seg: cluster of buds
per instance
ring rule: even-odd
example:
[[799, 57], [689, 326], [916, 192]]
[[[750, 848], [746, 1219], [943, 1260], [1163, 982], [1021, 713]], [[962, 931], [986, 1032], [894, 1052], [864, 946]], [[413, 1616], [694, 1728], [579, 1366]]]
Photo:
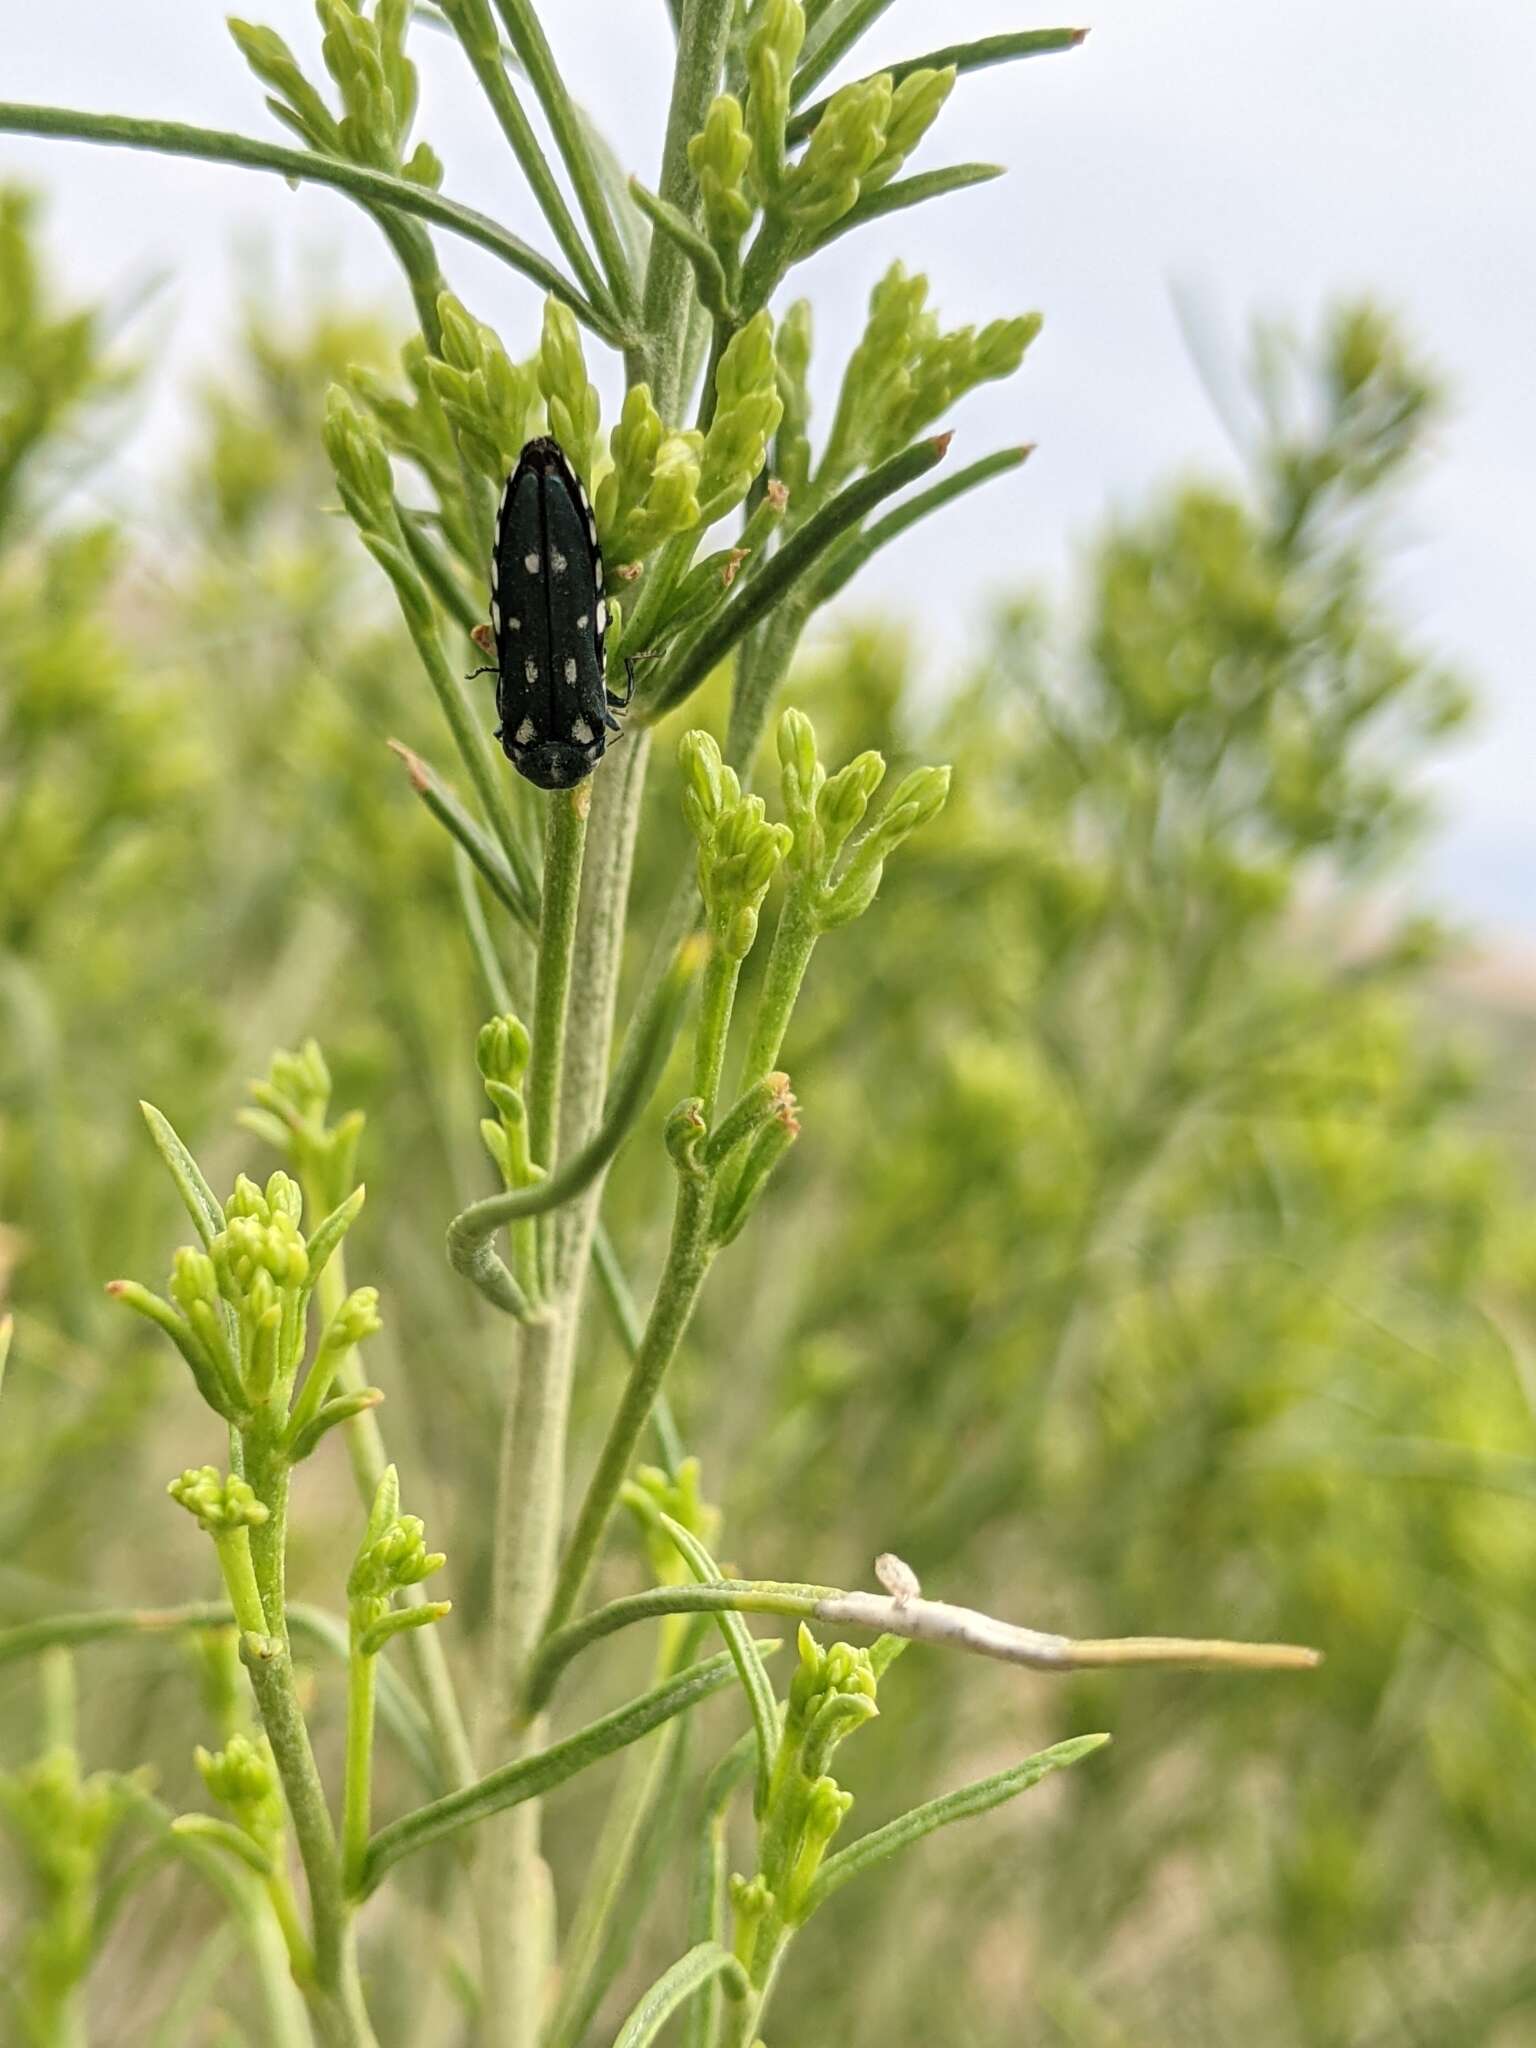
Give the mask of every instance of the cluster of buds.
[[423, 1525], [417, 1516], [400, 1514], [399, 1477], [393, 1464], [386, 1469], [377, 1488], [364, 1535], [348, 1578], [349, 1620], [354, 1646], [365, 1658], [377, 1655], [392, 1636], [410, 1628], [432, 1624], [452, 1610], [450, 1601], [420, 1602], [397, 1608], [394, 1597], [419, 1584], [440, 1570], [446, 1562], [445, 1553], [426, 1550]]
[[[451, 292], [439, 294], [440, 353], [426, 358], [426, 375], [431, 393], [454, 433], [466, 461], [499, 488], [527, 439], [542, 423], [541, 389], [544, 365], [514, 365], [494, 330], [476, 319]], [[571, 443], [573, 457], [583, 444]]]
[[806, 17], [799, 0], [768, 0], [758, 12], [744, 55], [750, 89], [745, 110], [729, 94], [717, 98], [689, 153], [703, 197], [707, 233], [727, 269], [733, 264], [752, 215], [746, 180], [760, 204], [804, 246], [845, 217], [864, 195], [877, 191], [894, 177], [936, 119], [956, 81], [956, 67], [915, 69], [897, 82], [886, 72], [847, 85], [830, 97], [811, 128], [806, 148], [794, 163], [786, 155], [794, 74], [806, 33]]
[[759, 1871], [749, 1880], [737, 1874], [731, 1883], [736, 1952], [747, 1968], [761, 1974], [779, 1945], [807, 1916], [813, 1883], [829, 1846], [854, 1803], [829, 1772], [829, 1764], [839, 1743], [878, 1714], [876, 1668], [869, 1651], [838, 1642], [825, 1651], [803, 1624], [798, 1639], [800, 1662], [791, 1681], [780, 1740], [759, 1825]]
[[350, 1111], [334, 1124], [327, 1122], [333, 1081], [319, 1044], [311, 1037], [296, 1051], [279, 1050], [273, 1054], [267, 1076], [248, 1085], [256, 1107], [240, 1111], [236, 1121], [271, 1145], [286, 1160], [300, 1182], [312, 1207], [328, 1211], [338, 1206], [355, 1183], [356, 1157], [365, 1119], [362, 1111]]
[[485, 1091], [497, 1114], [480, 1122], [482, 1138], [508, 1188], [525, 1187], [541, 1177], [541, 1169], [530, 1159], [526, 1104], [523, 1089], [532, 1050], [528, 1030], [515, 1015], [507, 1014], [490, 1019], [478, 1032], [475, 1055]]
[[[132, 1281], [111, 1282], [108, 1292], [166, 1331], [186, 1361], [205, 1400], [227, 1421], [244, 1428], [261, 1414], [292, 1460], [308, 1455], [327, 1428], [383, 1398], [375, 1388], [327, 1400], [337, 1368], [348, 1351], [380, 1328], [376, 1291], [366, 1287], [351, 1291], [328, 1319], [298, 1401], [288, 1407], [307, 1343], [310, 1301], [316, 1281], [362, 1207], [364, 1191], [359, 1187], [306, 1238], [301, 1227], [304, 1200], [295, 1181], [279, 1169], [262, 1189], [242, 1174], [204, 1247], [181, 1247], [174, 1256], [166, 1299]], [[339, 1147], [349, 1162], [355, 1135]]]
[[235, 1827], [245, 1836], [268, 1865], [277, 1864], [284, 1830], [284, 1812], [271, 1751], [264, 1737], [256, 1740], [235, 1731], [221, 1751], [213, 1752], [200, 1745], [193, 1751], [197, 1768], [210, 1797], [228, 1812]]
[[668, 431], [654, 404], [649, 386], [642, 383], [628, 389], [619, 421], [610, 434], [611, 467], [598, 484], [594, 506], [605, 543], [616, 561], [628, 562], [650, 553], [661, 543], [700, 524], [699, 491], [703, 437], [695, 431]]
[[865, 332], [849, 360], [818, 482], [835, 482], [863, 466], [876, 464], [906, 446], [957, 401], [982, 383], [1013, 375], [1042, 326], [1038, 313], [994, 320], [978, 330], [968, 326], [945, 333], [927, 302], [928, 280], [922, 275], [910, 276], [898, 260], [872, 290]]
[[410, 8], [382, 0], [371, 16], [352, 0], [316, 0], [323, 33], [322, 54], [342, 107], [339, 119], [304, 74], [287, 43], [272, 30], [231, 18], [230, 32], [254, 74], [271, 89], [271, 110], [314, 150], [401, 176], [428, 189], [436, 189], [442, 178], [442, 164], [424, 142], [407, 156], [406, 148], [418, 101], [417, 70], [404, 52]]
[[[872, 825], [860, 832], [868, 807], [887, 770], [881, 754], [867, 750], [829, 778], [818, 756], [814, 731], [807, 716], [791, 707], [780, 718], [777, 737], [784, 807], [793, 839], [786, 863], [798, 904], [817, 930], [828, 930], [852, 921], [868, 908], [878, 890], [886, 860], [911, 832], [937, 815], [947, 799], [951, 773], [947, 766], [922, 767], [903, 778]], [[845, 864], [838, 868], [851, 839], [852, 846]]]
[[678, 749], [684, 780], [682, 808], [698, 846], [698, 877], [711, 935], [732, 959], [743, 960], [754, 944], [761, 905], [774, 875], [790, 850], [794, 839], [789, 827], [767, 823], [762, 798], [742, 794], [739, 777], [723, 762], [718, 745], [709, 734], [696, 730], [685, 733]]
[[651, 1465], [639, 1467], [625, 1497], [635, 1514], [644, 1536], [648, 1560], [658, 1585], [681, 1584], [690, 1577], [684, 1558], [656, 1517], [663, 1514], [697, 1539], [707, 1549], [712, 1546], [720, 1523], [720, 1511], [702, 1497], [700, 1461], [690, 1456], [680, 1463], [674, 1477]]
[[583, 478], [591, 477], [600, 422], [600, 398], [588, 377], [578, 325], [569, 308], [551, 296], [546, 300], [536, 370], [539, 390], [544, 400], [549, 432], [558, 440]]
[[740, 503], [765, 464], [768, 447], [783, 414], [783, 401], [779, 393], [771, 316], [765, 311], [758, 313], [733, 335], [717, 366], [715, 380], [716, 406], [704, 444], [700, 486], [701, 524], [709, 526]]

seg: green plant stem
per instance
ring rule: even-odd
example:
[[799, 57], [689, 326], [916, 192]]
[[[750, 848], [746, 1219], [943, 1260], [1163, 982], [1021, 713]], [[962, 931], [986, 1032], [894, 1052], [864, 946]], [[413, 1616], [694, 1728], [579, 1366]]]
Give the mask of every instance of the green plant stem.
[[486, 249], [567, 305], [592, 331], [618, 347], [626, 338], [568, 279], [536, 251], [488, 217], [406, 179], [324, 154], [172, 121], [100, 114], [70, 109], [0, 102], [0, 132], [20, 133], [139, 149], [272, 172], [289, 179], [328, 185], [353, 197], [370, 209], [391, 209], [433, 222]]
[[393, 739], [388, 744], [405, 765], [413, 788], [425, 807], [449, 833], [458, 848], [484, 878], [498, 900], [530, 936], [538, 931], [538, 887], [536, 877], [529, 876], [531, 887], [526, 886], [501, 849], [463, 807], [421, 756]]
[[559, 1129], [567, 1019], [590, 795], [586, 784], [572, 791], [552, 793], [548, 805], [541, 926], [536, 969], [532, 1045], [527, 1077], [527, 1092], [530, 1155], [547, 1173], [553, 1168]]
[[[422, 1692], [442, 1778], [451, 1786], [467, 1784], [474, 1776], [473, 1753], [443, 1646], [432, 1628], [408, 1630], [408, 1648]], [[390, 1459], [376, 1415], [369, 1409], [342, 1424], [357, 1493], [365, 1508], [371, 1504]], [[328, 1324], [349, 1294], [344, 1252], [339, 1247], [323, 1268], [316, 1284], [316, 1298], [323, 1322]], [[355, 1347], [343, 1354], [335, 1378], [343, 1392], [358, 1392], [365, 1380]], [[428, 1597], [424, 1587], [416, 1585], [403, 1589], [402, 1600], [412, 1606], [423, 1604]], [[305, 1202], [315, 1212], [322, 1208], [317, 1187], [305, 1186]]]
[[792, 884], [785, 898], [769, 954], [739, 1084], [741, 1093], [747, 1090], [776, 1070], [790, 1019], [820, 933], [813, 905], [811, 886], [801, 881]]
[[[691, 224], [697, 211], [697, 187], [687, 155], [687, 143], [703, 128], [708, 109], [719, 85], [733, 12], [731, 0], [687, 0], [681, 23], [657, 197]], [[674, 415], [682, 397], [681, 382], [694, 280], [686, 252], [665, 234], [654, 234], [645, 283], [643, 319], [657, 400], [665, 418]]]
[[711, 951], [702, 988], [695, 1043], [693, 1094], [699, 1098], [706, 1125], [712, 1125], [723, 1072], [730, 1024], [742, 964], [717, 941]]
[[214, 1540], [220, 1567], [229, 1595], [237, 1626], [243, 1630], [264, 1636], [268, 1631], [268, 1624], [253, 1565], [249, 1532], [241, 1528], [215, 1533]]
[[689, 1322], [712, 1257], [709, 1235], [712, 1184], [706, 1177], [689, 1174], [680, 1180], [669, 1249], [642, 1343], [610, 1427], [558, 1573], [543, 1632], [548, 1636], [569, 1620], [592, 1567], [659, 1390]]
[[[728, 1653], [721, 1652], [692, 1666], [553, 1746], [506, 1763], [463, 1791], [452, 1793], [386, 1825], [374, 1835], [366, 1859], [363, 1893], [373, 1892], [387, 1870], [401, 1859], [506, 1810], [533, 1800], [735, 1682], [735, 1670]], [[763, 1642], [759, 1648], [768, 1653], [778, 1645]]]
[[359, 1885], [371, 1827], [372, 1776], [376, 1657], [364, 1655], [354, 1642], [348, 1662], [348, 1702], [342, 1832], [342, 1868], [344, 1888], [351, 1894]]
[[540, 102], [566, 168], [622, 318], [629, 323], [637, 313], [635, 281], [605, 197], [602, 179], [575, 107], [564, 85], [531, 0], [496, 0], [509, 41]]
[[573, 219], [506, 70], [501, 43], [486, 0], [443, 0], [443, 10], [474, 70], [497, 121], [557, 241], [589, 297], [606, 312], [614, 312], [601, 275]]
[[309, 1890], [315, 1975], [310, 2003], [329, 2048], [373, 2048], [374, 2040], [358, 1978], [353, 1923], [344, 1893], [337, 1841], [295, 1686], [291, 1658], [285, 1643], [270, 1635], [260, 1641], [243, 1636], [241, 1649], [281, 1780]]

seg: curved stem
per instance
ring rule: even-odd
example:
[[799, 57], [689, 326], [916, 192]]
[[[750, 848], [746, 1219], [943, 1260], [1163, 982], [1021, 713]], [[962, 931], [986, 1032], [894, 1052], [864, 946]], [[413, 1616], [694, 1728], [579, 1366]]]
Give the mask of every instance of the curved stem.
[[568, 306], [593, 332], [617, 347], [626, 337], [554, 265], [491, 218], [406, 179], [345, 160], [227, 132], [172, 121], [100, 114], [71, 109], [0, 102], [0, 132], [21, 133], [133, 148], [271, 172], [290, 179], [330, 186], [372, 208], [389, 208], [433, 222], [486, 249]]

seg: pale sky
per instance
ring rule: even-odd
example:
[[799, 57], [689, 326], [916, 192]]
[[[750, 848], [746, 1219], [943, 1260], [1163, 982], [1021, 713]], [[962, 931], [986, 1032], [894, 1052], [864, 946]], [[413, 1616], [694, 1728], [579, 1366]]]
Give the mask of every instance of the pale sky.
[[[1232, 458], [1191, 368], [1173, 310], [1173, 286], [1187, 289], [1238, 344], [1253, 312], [1311, 321], [1332, 295], [1369, 290], [1399, 309], [1451, 380], [1456, 407], [1408, 507], [1395, 584], [1404, 616], [1479, 685], [1484, 713], [1437, 780], [1446, 820], [1425, 870], [1435, 896], [1459, 913], [1536, 939], [1530, 649], [1536, 645], [1536, 378], [1536, 5], [1515, 0], [1092, 0], [1080, 10], [1005, 6], [1002, 0], [895, 0], [848, 72], [958, 38], [1077, 20], [1093, 30], [1081, 50], [961, 79], [916, 168], [975, 158], [1009, 165], [1010, 177], [843, 241], [803, 274], [816, 304], [824, 370], [852, 344], [870, 287], [894, 255], [918, 249], [950, 323], [1039, 307], [1047, 326], [1021, 377], [960, 407], [955, 462], [1023, 438], [1040, 444], [1031, 464], [886, 553], [844, 602], [887, 604], [921, 619], [927, 643], [965, 644], [990, 593], [1034, 577], [1055, 585], [1101, 518], [1180, 469], [1229, 469]], [[179, 424], [177, 380], [216, 357], [230, 324], [241, 241], [282, 251], [297, 291], [305, 254], [349, 290], [407, 310], [387, 253], [370, 224], [340, 196], [241, 171], [0, 135], [0, 172], [47, 185], [49, 239], [75, 289], [100, 296], [168, 270], [171, 358], [132, 456], [131, 495]], [[214, 7], [204, 0], [8, 0], [3, 96], [278, 134]], [[544, 0], [541, 12], [567, 77], [635, 169], [654, 178], [669, 44], [662, 0]], [[550, 243], [452, 45], [420, 32], [424, 93], [418, 128], [446, 162], [445, 190]], [[492, 260], [444, 236], [439, 244], [454, 287], [516, 345], [534, 333], [536, 294]], [[309, 0], [249, 0], [252, 17], [278, 28], [318, 75], [318, 30]]]

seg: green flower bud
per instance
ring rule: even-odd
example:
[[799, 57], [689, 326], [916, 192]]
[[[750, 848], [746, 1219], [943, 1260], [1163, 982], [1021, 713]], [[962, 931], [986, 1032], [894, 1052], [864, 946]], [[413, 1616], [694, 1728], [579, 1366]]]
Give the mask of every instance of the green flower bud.
[[767, 445], [782, 417], [783, 403], [778, 391], [771, 315], [762, 310], [732, 337], [716, 370], [716, 410], [704, 445], [699, 494], [703, 504], [703, 523], [710, 524], [742, 500], [766, 461]]
[[447, 1562], [444, 1553], [427, 1551], [422, 1521], [416, 1516], [399, 1514], [399, 1490], [397, 1469], [390, 1465], [382, 1477], [375, 1496], [364, 1537], [350, 1572], [347, 1587], [355, 1629], [374, 1627], [388, 1607], [394, 1593], [434, 1575]]
[[327, 394], [322, 434], [344, 504], [361, 532], [391, 535], [396, 531], [392, 471], [381, 438], [340, 385], [332, 385]]
[[698, 1178], [702, 1172], [697, 1155], [708, 1129], [698, 1098], [688, 1098], [671, 1113], [664, 1128], [664, 1141], [669, 1155], [679, 1172]]
[[342, 1351], [358, 1346], [384, 1327], [378, 1311], [378, 1292], [373, 1286], [363, 1286], [351, 1291], [334, 1313], [322, 1337], [322, 1345], [329, 1350]]
[[477, 1038], [476, 1057], [480, 1072], [487, 1081], [495, 1081], [512, 1088], [519, 1087], [526, 1073], [531, 1053], [531, 1041], [527, 1029], [515, 1015], [509, 1014], [493, 1018], [482, 1026]]
[[712, 102], [702, 130], [688, 143], [688, 158], [699, 187], [706, 234], [730, 272], [736, 263], [740, 243], [753, 217], [754, 208], [743, 186], [753, 144], [747, 133], [740, 102], [731, 94], [721, 94]]
[[950, 769], [946, 766], [920, 769], [907, 776], [890, 798], [878, 820], [859, 842], [841, 879], [823, 893], [816, 913], [823, 929], [831, 929], [850, 922], [868, 908], [878, 889], [886, 859], [912, 831], [936, 816], [946, 802], [950, 783]]
[[894, 90], [885, 127], [883, 150], [861, 180], [861, 193], [877, 190], [895, 176], [940, 112], [958, 76], [955, 66], [940, 70], [920, 69], [909, 73]]
[[805, 236], [817, 235], [849, 211], [859, 198], [863, 179], [882, 156], [893, 96], [890, 74], [884, 74], [846, 86], [833, 95], [813, 133], [804, 155], [787, 180], [786, 203], [789, 215]]
[[250, 1485], [243, 1478], [221, 1475], [215, 1467], [208, 1465], [200, 1468], [189, 1468], [169, 1483], [167, 1490], [171, 1497], [196, 1517], [202, 1527], [211, 1534], [259, 1526], [268, 1520], [268, 1508], [256, 1498]]
[[701, 730], [691, 730], [683, 735], [679, 743], [679, 762], [683, 776], [683, 806], [690, 828], [701, 845], [709, 839], [723, 811], [740, 800], [740, 784], [733, 771], [724, 765], [718, 745], [711, 735]]
[[199, 1744], [194, 1751], [195, 1764], [211, 1799], [228, 1809], [238, 1824], [262, 1849], [273, 1850], [283, 1833], [283, 1810], [273, 1759], [264, 1739], [259, 1743], [238, 1732], [231, 1735], [224, 1749], [214, 1753]]
[[401, 165], [401, 175], [408, 181], [428, 190], [440, 189], [444, 174], [444, 167], [441, 160], [425, 141], [419, 143], [408, 160]]
[[745, 54], [750, 91], [745, 112], [753, 152], [753, 172], [758, 191], [765, 197], [777, 192], [783, 176], [784, 140], [794, 68], [807, 32], [804, 13], [797, 0], [764, 0]]
[[282, 116], [314, 148], [329, 154], [341, 154], [340, 129], [319, 93], [304, 75], [287, 43], [273, 30], [230, 17], [226, 25], [252, 72], [284, 102]]
[[[719, 1511], [702, 1500], [699, 1459], [690, 1456], [679, 1466], [675, 1479], [652, 1465], [637, 1469], [629, 1502], [644, 1534], [651, 1569], [659, 1584], [685, 1583], [690, 1574], [674, 1543], [656, 1523], [657, 1511], [666, 1515], [698, 1538], [707, 1548], [713, 1543], [720, 1521]], [[633, 1495], [643, 1496], [649, 1508], [640, 1507]]]
[[205, 1253], [193, 1247], [182, 1247], [174, 1254], [172, 1271], [168, 1286], [171, 1297], [190, 1319], [194, 1307], [201, 1304], [216, 1312], [220, 1303], [217, 1277], [212, 1259]]
[[546, 300], [537, 371], [539, 387], [545, 399], [551, 432], [562, 444], [580, 475], [589, 476], [600, 419], [600, 396], [588, 380], [579, 328], [572, 312], [552, 296]]
[[775, 449], [775, 469], [791, 493], [804, 489], [810, 474], [810, 449], [808, 427], [811, 410], [808, 385], [812, 340], [812, 314], [809, 300], [796, 300], [781, 319], [776, 340], [778, 387], [783, 409]]
[[817, 815], [823, 836], [824, 860], [828, 866], [836, 860], [847, 840], [863, 821], [870, 799], [887, 773], [884, 758], [877, 751], [869, 750], [857, 757], [826, 782], [817, 800]]

